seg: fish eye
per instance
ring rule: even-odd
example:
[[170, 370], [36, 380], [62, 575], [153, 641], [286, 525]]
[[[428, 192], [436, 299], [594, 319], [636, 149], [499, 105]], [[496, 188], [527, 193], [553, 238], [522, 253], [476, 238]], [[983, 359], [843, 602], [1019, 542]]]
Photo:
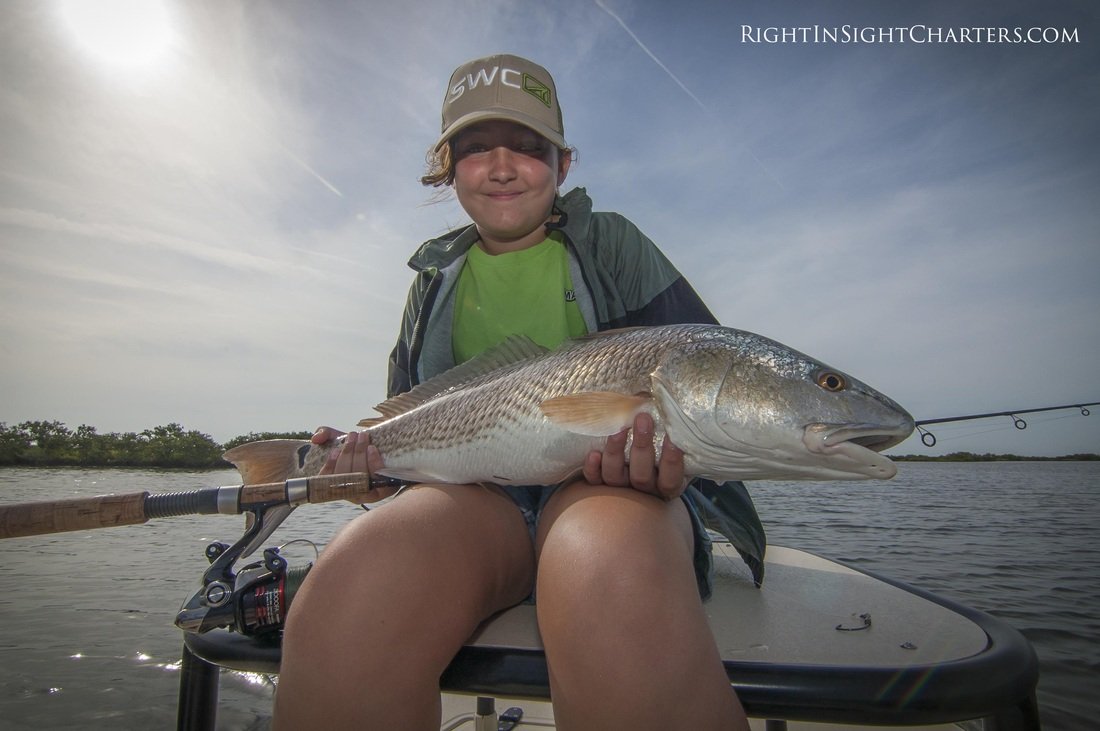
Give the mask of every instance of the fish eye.
[[847, 386], [846, 380], [843, 375], [835, 372], [827, 371], [821, 371], [816, 376], [816, 383], [822, 388], [831, 392], [838, 392], [844, 390]]

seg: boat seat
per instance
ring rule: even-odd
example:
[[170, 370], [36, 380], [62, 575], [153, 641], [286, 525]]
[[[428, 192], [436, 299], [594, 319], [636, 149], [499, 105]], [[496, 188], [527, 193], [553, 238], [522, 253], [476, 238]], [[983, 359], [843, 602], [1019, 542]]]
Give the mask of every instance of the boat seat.
[[[715, 543], [715, 594], [705, 605], [728, 677], [750, 717], [872, 725], [919, 725], [983, 719], [985, 731], [1037, 731], [1040, 725], [1034, 696], [1039, 666], [1033, 649], [1018, 631], [993, 617], [926, 592], [801, 551], [777, 546], [768, 547], [765, 585], [758, 589], [730, 544]], [[440, 679], [443, 691], [493, 697], [549, 699], [549, 678], [532, 605], [518, 605], [489, 619], [460, 651]], [[181, 670], [180, 729], [211, 729], [216, 712], [218, 668], [277, 674], [282, 653], [277, 642], [218, 630], [202, 634], [185, 633], [184, 661]]]

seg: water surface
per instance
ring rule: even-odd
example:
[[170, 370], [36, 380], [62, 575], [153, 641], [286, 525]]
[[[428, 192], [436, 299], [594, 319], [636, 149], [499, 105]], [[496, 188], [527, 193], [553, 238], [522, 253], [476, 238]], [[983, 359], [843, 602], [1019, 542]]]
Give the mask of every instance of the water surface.
[[[818, 483], [755, 483], [751, 487], [771, 542], [808, 550], [917, 585], [1000, 617], [1022, 631], [1034, 645], [1042, 663], [1039, 696], [1045, 730], [1093, 729], [1100, 714], [1100, 553], [1095, 536], [1100, 519], [1100, 463], [1019, 463], [903, 463], [898, 477], [888, 482]], [[202, 551], [211, 540], [234, 540], [241, 532], [242, 518], [235, 516], [196, 516], [154, 521], [143, 525], [0, 541], [0, 729], [79, 729], [168, 728], [174, 726], [181, 636], [172, 623], [180, 604], [194, 591], [207, 564]], [[159, 492], [237, 483], [236, 472], [1, 469], [0, 502], [13, 502], [147, 490]], [[222, 674], [219, 729], [267, 729], [273, 688], [261, 676]], [[275, 543], [303, 537], [323, 543], [360, 509], [352, 505], [332, 503], [299, 508], [272, 538]], [[286, 549], [293, 563], [310, 559], [309, 549], [299, 545]]]

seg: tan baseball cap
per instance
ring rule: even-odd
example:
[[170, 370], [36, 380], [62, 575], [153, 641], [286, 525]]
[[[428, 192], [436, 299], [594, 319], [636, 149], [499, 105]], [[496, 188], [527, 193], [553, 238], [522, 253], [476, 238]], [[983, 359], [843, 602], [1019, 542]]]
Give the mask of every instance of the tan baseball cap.
[[434, 148], [436, 152], [459, 131], [480, 121], [500, 119], [516, 122], [530, 128], [561, 148], [566, 148], [561, 112], [554, 82], [549, 72], [538, 64], [515, 55], [500, 54], [470, 61], [457, 68], [452, 75], [445, 96], [442, 109], [442, 133]]

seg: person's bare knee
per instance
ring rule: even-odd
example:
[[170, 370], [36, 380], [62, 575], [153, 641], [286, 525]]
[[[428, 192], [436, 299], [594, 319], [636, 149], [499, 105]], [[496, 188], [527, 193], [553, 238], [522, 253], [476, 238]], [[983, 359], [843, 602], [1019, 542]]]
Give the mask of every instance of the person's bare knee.
[[[667, 501], [631, 489], [574, 483], [558, 491], [547, 504], [540, 519], [536, 542], [540, 571], [539, 581], [543, 581], [543, 553], [549, 551], [552, 559], [545, 568], [552, 570], [558, 563], [556, 556], [567, 556], [573, 581], [607, 580], [607, 573], [665, 572], [671, 562], [690, 567], [694, 549], [694, 537], [690, 518], [681, 500]], [[631, 572], [614, 572], [615, 567], [622, 568], [630, 564]]]
[[[477, 486], [418, 487], [357, 519], [332, 541], [306, 579], [289, 614], [283, 643], [284, 669], [277, 698], [277, 717], [290, 724], [295, 707], [329, 702], [332, 723], [337, 723], [336, 715], [358, 702], [377, 717], [387, 717], [376, 705], [385, 701], [370, 691], [378, 677], [386, 677], [387, 694], [398, 688], [422, 705], [438, 702], [437, 678], [458, 648], [486, 616], [528, 595], [534, 576], [533, 550], [523, 517], [507, 497]], [[326, 664], [325, 688], [317, 687], [310, 677], [318, 663]]]
[[[552, 499], [541, 519], [538, 536], [538, 616], [550, 671], [556, 713], [569, 728], [663, 728], [676, 721], [689, 721], [693, 728], [721, 728], [735, 717], [735, 703], [699, 598], [692, 561], [694, 542], [690, 518], [681, 500], [669, 502], [629, 489], [577, 485]], [[678, 696], [696, 711], [676, 710], [674, 720], [665, 698]]]
[[[485, 591], [485, 601], [490, 604], [520, 600], [529, 593], [533, 572], [533, 551], [522, 515], [506, 496], [480, 486], [458, 485], [421, 485], [410, 489], [392, 503], [374, 510], [359, 520], [375, 522], [342, 533], [330, 544], [314, 571], [334, 574], [334, 581], [352, 580], [370, 564], [393, 583], [391, 590], [417, 598], [425, 592], [439, 596], [473, 582]], [[390, 556], [401, 559], [391, 565]], [[431, 582], [425, 581], [425, 574], [430, 574]]]

